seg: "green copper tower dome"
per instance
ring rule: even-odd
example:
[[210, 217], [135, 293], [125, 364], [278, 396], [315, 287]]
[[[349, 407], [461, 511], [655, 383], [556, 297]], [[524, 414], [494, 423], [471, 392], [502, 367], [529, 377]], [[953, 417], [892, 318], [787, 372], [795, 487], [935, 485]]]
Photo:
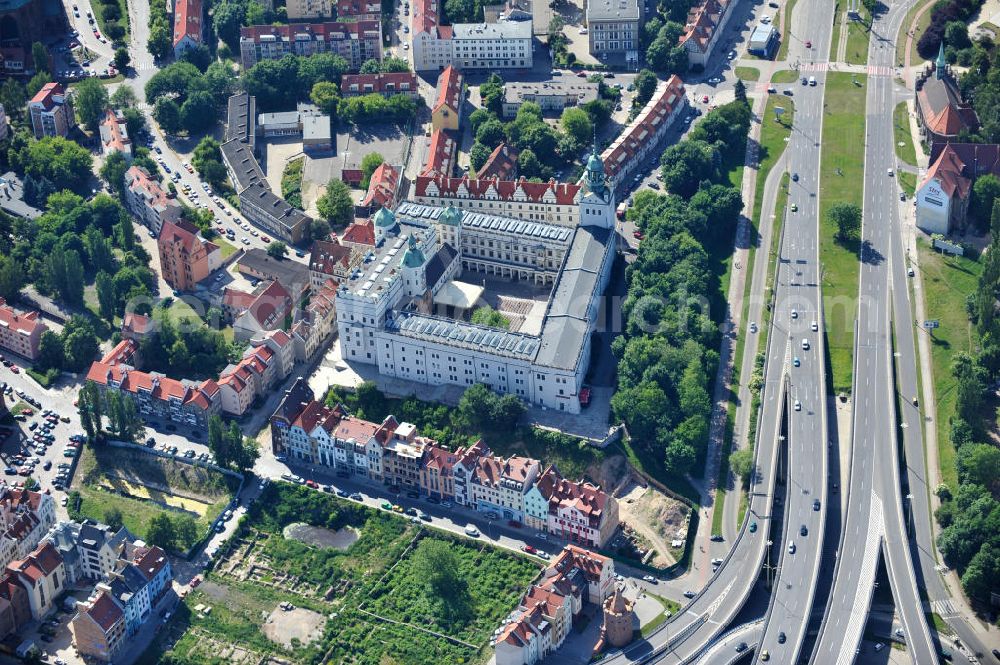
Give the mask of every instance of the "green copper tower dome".
[[401, 266], [407, 268], [418, 268], [425, 263], [425, 258], [422, 252], [417, 245], [415, 237], [411, 234], [408, 239], [408, 245], [406, 250], [403, 255], [401, 262]]
[[452, 226], [460, 226], [463, 216], [462, 211], [449, 204], [441, 213], [439, 217], [439, 221], [440, 223]]
[[395, 225], [395, 218], [393, 213], [387, 207], [381, 207], [374, 217], [374, 222], [377, 227], [388, 228]]

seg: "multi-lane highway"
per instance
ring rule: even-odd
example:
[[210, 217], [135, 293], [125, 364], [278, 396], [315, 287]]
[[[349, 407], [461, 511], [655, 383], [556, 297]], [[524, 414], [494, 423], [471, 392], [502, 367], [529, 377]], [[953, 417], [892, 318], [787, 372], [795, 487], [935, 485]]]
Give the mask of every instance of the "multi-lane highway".
[[[792, 175], [779, 260], [771, 336], [782, 343], [770, 345], [772, 363], [781, 360], [787, 376], [788, 401], [791, 405], [788, 415], [786, 490], [783, 527], [778, 538], [778, 570], [755, 659], [759, 661], [766, 657], [782, 663], [797, 663], [809, 623], [823, 551], [826, 509], [828, 432], [826, 412], [824, 347], [819, 250], [819, 192], [820, 152], [824, 100], [824, 72], [816, 72], [816, 85], [796, 86], [794, 127], [787, 147], [786, 164]], [[811, 25], [813, 48], [805, 48], [804, 43], [793, 42], [789, 50], [804, 64], [823, 58], [830, 40], [834, 2], [824, 0], [798, 6], [792, 30], [802, 35]], [[766, 389], [781, 389], [769, 384]]]
[[[892, 113], [894, 105], [892, 76], [872, 76], [867, 79], [866, 140], [859, 298], [854, 350], [853, 426], [847, 516], [839, 547], [833, 587], [821, 631], [813, 655], [814, 662], [845, 664], [855, 661], [869, 609], [880, 552], [884, 546], [890, 578], [907, 641], [909, 654], [914, 663], [932, 663], [936, 661], [935, 646], [928, 629], [910, 561], [902, 516], [896, 444], [896, 412], [890, 328], [891, 310], [889, 260], [891, 228], [897, 214]], [[910, 2], [894, 4], [876, 25], [869, 51], [869, 65], [876, 71], [892, 71], [894, 50], [891, 43]]]

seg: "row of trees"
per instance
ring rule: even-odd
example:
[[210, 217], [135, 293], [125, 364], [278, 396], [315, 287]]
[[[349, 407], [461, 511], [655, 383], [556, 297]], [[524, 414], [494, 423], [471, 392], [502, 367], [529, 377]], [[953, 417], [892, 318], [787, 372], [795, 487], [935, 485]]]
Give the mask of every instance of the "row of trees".
[[[158, 334], [144, 337], [140, 343], [140, 354], [145, 368], [171, 375], [198, 378], [216, 377], [229, 363], [239, 360], [241, 348], [238, 344], [228, 342], [222, 333], [207, 326], [200, 319], [194, 318], [175, 319], [166, 303], [161, 303], [151, 311]], [[205, 317], [209, 321], [221, 321], [222, 315], [218, 309], [209, 309]]]
[[76, 143], [62, 137], [46, 137], [35, 141], [27, 130], [21, 130], [14, 133], [8, 152], [8, 159], [10, 167], [17, 172], [25, 175], [25, 188], [27, 197], [28, 180], [33, 181], [37, 189], [30, 202], [41, 204], [58, 188], [63, 188], [78, 192], [84, 192], [91, 176], [93, 160], [91, 153]]
[[306, 98], [318, 82], [339, 83], [342, 74], [348, 70], [348, 63], [343, 57], [327, 53], [321, 53], [306, 57], [287, 55], [278, 60], [261, 60], [243, 74], [243, 87], [250, 95], [255, 95], [258, 110], [269, 111], [286, 108], [297, 100]]
[[983, 259], [985, 263], [975, 292], [968, 298], [967, 309], [981, 341], [977, 352], [956, 354], [951, 369], [955, 382], [955, 413], [951, 418], [949, 436], [955, 449], [959, 485], [954, 496], [946, 485], [936, 489], [943, 502], [935, 515], [942, 528], [937, 543], [948, 565], [961, 572], [963, 588], [970, 597], [984, 603], [989, 602], [990, 593], [1000, 587], [1000, 449], [992, 440], [991, 431], [995, 425], [995, 415], [991, 403], [990, 388], [1000, 377], [1000, 315], [996, 309], [997, 295], [1000, 291], [1000, 200], [994, 203], [991, 225], [991, 244]]
[[968, 68], [960, 79], [960, 86], [963, 96], [970, 101], [976, 112], [980, 122], [979, 132], [972, 133], [966, 132], [962, 139], [968, 141], [990, 143], [1000, 142], [1000, 51], [992, 41], [980, 38], [971, 48], [958, 53], [968, 53], [968, 57], [956, 57], [961, 64], [967, 62]]
[[415, 118], [420, 107], [417, 101], [407, 95], [401, 94], [394, 95], [387, 98], [377, 93], [340, 99], [337, 106], [337, 113], [341, 119], [354, 124], [384, 122], [405, 123]]
[[153, 106], [153, 116], [164, 131], [171, 134], [185, 131], [193, 133], [205, 130], [216, 122], [217, 111], [235, 88], [237, 78], [229, 61], [208, 61], [203, 69], [189, 61], [175, 62], [161, 69], [147, 82], [144, 90], [147, 102]]
[[[634, 444], [662, 463], [668, 472], [682, 474], [691, 470], [705, 449], [711, 410], [710, 385], [718, 359], [719, 329], [710, 307], [719, 302], [719, 266], [714, 266], [705, 246], [730, 238], [743, 203], [739, 192], [723, 182], [726, 175], [720, 171], [725, 156], [743, 152], [749, 127], [750, 107], [742, 100], [712, 111], [686, 140], [666, 150], [661, 161], [671, 197], [645, 190], [636, 194], [629, 215], [645, 235], [636, 260], [626, 271], [627, 295], [623, 308], [624, 331], [611, 346], [618, 360], [618, 389], [611, 402], [615, 417], [626, 423]], [[692, 153], [713, 168], [702, 168], [695, 178], [679, 177], [677, 161]]]

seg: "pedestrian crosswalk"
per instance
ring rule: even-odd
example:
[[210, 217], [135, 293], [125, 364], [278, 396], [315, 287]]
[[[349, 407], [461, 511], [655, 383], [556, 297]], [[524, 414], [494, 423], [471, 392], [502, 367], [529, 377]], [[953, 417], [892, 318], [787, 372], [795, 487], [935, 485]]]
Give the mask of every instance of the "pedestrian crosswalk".
[[825, 72], [829, 70], [829, 62], [811, 62], [809, 63], [804, 63], [799, 67], [799, 71], [814, 72]]
[[890, 77], [894, 75], [895, 71], [893, 67], [889, 66], [877, 66], [871, 65], [867, 67], [867, 74], [870, 76], [883, 76]]
[[935, 600], [931, 602], [931, 607], [933, 612], [943, 617], [945, 617], [957, 614], [957, 611], [951, 599], [944, 599], [940, 600]]

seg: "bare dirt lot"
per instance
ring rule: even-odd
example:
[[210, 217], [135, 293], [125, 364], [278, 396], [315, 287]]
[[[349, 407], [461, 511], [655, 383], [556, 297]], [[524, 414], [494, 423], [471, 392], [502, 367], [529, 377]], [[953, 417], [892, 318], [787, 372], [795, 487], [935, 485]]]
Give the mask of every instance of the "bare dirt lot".
[[644, 487], [632, 481], [618, 494], [620, 519], [622, 523], [627, 524], [649, 544], [655, 553], [648, 563], [657, 567], [664, 567], [674, 564], [683, 550], [670, 548], [670, 541], [677, 539], [683, 540], [686, 534], [689, 522], [690, 510], [686, 505], [650, 487]]
[[288, 611], [276, 607], [269, 616], [262, 627], [264, 634], [273, 641], [290, 649], [294, 638], [302, 644], [308, 644], [320, 636], [325, 618], [322, 615], [314, 611], [302, 608], [295, 608]]

